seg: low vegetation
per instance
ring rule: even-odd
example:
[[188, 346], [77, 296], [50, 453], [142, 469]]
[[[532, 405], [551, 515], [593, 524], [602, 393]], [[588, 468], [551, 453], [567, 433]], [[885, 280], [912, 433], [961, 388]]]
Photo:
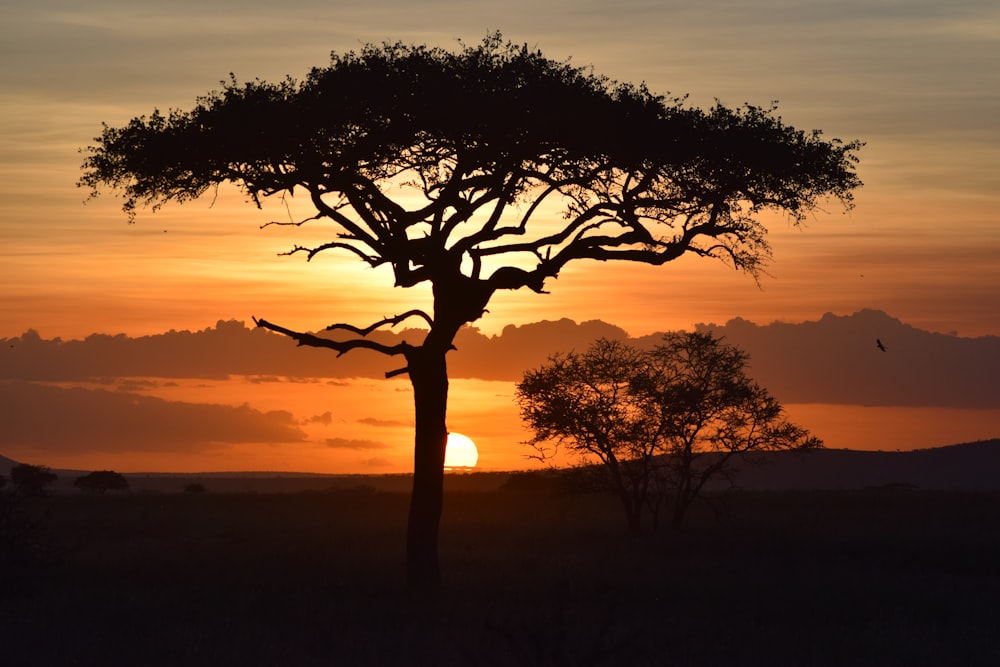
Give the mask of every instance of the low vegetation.
[[0, 575], [0, 626], [4, 631], [3, 658], [13, 664], [117, 664], [126, 655], [145, 665], [263, 664], [320, 665], [466, 664], [471, 665], [757, 665], [1000, 664], [1000, 641], [995, 632], [1000, 556], [1000, 494], [881, 489], [832, 492], [728, 492], [692, 508], [684, 530], [634, 538], [623, 529], [617, 500], [611, 495], [567, 493], [562, 482], [542, 475], [513, 476], [500, 488], [450, 490], [442, 525], [442, 559], [449, 577], [432, 605], [408, 595], [399, 567], [399, 533], [406, 524], [408, 494], [361, 487], [303, 493], [174, 493], [52, 494], [31, 510], [49, 515], [45, 531], [62, 555], [60, 562], [29, 570], [7, 567]]
[[86, 475], [76, 478], [73, 485], [80, 490], [92, 493], [103, 494], [109, 491], [123, 491], [128, 489], [129, 485], [127, 479], [119, 473], [109, 470], [93, 471]]

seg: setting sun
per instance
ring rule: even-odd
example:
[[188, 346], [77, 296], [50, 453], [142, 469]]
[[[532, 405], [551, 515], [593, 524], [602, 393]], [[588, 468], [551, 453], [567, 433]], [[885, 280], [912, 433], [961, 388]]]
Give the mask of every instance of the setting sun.
[[449, 433], [446, 449], [445, 463], [445, 467], [450, 469], [463, 468], [472, 468], [476, 466], [479, 456], [477, 447], [469, 437], [459, 433]]

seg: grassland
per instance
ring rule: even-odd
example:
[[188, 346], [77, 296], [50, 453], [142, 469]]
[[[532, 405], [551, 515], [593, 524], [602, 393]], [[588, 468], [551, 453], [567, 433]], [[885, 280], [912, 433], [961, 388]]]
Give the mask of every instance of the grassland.
[[1000, 665], [1000, 494], [900, 490], [743, 492], [712, 496], [714, 508], [697, 506], [684, 532], [661, 531], [640, 539], [628, 539], [613, 498], [499, 490], [449, 490], [440, 541], [446, 588], [433, 600], [408, 595], [403, 584], [403, 538], [408, 498], [405, 493], [364, 490], [299, 493], [133, 493], [122, 495], [57, 494], [31, 501], [50, 558], [6, 566], [0, 596], [0, 659], [4, 664], [111, 665]]

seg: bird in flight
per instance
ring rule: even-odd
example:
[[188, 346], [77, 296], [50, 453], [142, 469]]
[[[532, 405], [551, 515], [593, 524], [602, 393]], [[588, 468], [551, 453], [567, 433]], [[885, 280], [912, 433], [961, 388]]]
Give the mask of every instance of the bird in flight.
[[887, 352], [886, 348], [880, 339], [876, 339], [876, 342], [877, 348], [883, 352]]

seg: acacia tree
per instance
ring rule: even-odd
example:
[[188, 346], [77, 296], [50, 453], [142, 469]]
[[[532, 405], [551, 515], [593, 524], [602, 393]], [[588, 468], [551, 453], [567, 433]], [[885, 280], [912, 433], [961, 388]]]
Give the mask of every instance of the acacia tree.
[[605, 475], [599, 486], [607, 486], [620, 498], [630, 534], [640, 534], [643, 513], [657, 492], [657, 465], [662, 427], [659, 410], [644, 404], [644, 396], [634, 390], [636, 376], [648, 362], [648, 355], [619, 341], [601, 338], [583, 353], [572, 352], [551, 357], [549, 363], [537, 369], [527, 371], [516, 386], [515, 395], [523, 419], [534, 434], [528, 443], [537, 453], [532, 457], [542, 461], [551, 460], [562, 446], [581, 455], [587, 465], [598, 461]]
[[[303, 192], [316, 211], [306, 222], [330, 225], [329, 242], [289, 250], [309, 258], [326, 251], [345, 253], [370, 267], [390, 267], [396, 287], [431, 286], [431, 303], [362, 327], [338, 321], [318, 336], [255, 318], [256, 325], [290, 336], [301, 345], [326, 347], [340, 354], [367, 348], [404, 361], [386, 376], [407, 374], [413, 387], [415, 410], [414, 477], [407, 538], [407, 573], [411, 585], [438, 584], [437, 537], [441, 510], [448, 384], [446, 357], [459, 328], [480, 318], [496, 291], [526, 288], [539, 292], [572, 260], [618, 260], [660, 265], [689, 253], [728, 260], [735, 267], [755, 275], [769, 256], [766, 231], [757, 218], [766, 208], [788, 211], [797, 222], [829, 196], [851, 206], [851, 191], [860, 184], [854, 170], [859, 142], [845, 143], [789, 127], [768, 107], [690, 109], [683, 100], [654, 95], [644, 86], [619, 83], [492, 35], [476, 46], [463, 45], [456, 51], [399, 44], [368, 45], [356, 52], [333, 54], [329, 66], [313, 69], [302, 82], [227, 81], [188, 111], [154, 112], [119, 127], [106, 126], [86, 156], [81, 186], [121, 191], [130, 220], [140, 208], [193, 200], [224, 181], [238, 185], [259, 205], [266, 196]], [[428, 328], [420, 339], [388, 346], [365, 336], [409, 318], [420, 318]]]
[[123, 490], [127, 490], [129, 486], [127, 479], [119, 473], [109, 470], [102, 470], [89, 473], [74, 480], [74, 486], [84, 491], [95, 493], [102, 495], [108, 491]]
[[534, 434], [528, 442], [543, 460], [551, 459], [561, 446], [579, 455], [584, 465], [598, 464], [607, 487], [621, 499], [630, 533], [639, 534], [645, 510], [651, 513], [655, 529], [662, 501], [669, 495], [673, 499], [671, 525], [679, 529], [689, 506], [700, 496], [708, 482], [731, 474], [735, 456], [745, 462], [755, 452], [786, 449], [807, 449], [821, 446], [820, 441], [785, 418], [780, 403], [747, 375], [748, 354], [708, 333], [670, 332], [653, 350], [639, 350], [620, 341], [598, 340], [586, 352], [557, 355], [539, 369], [527, 371], [515, 390], [522, 417]]

